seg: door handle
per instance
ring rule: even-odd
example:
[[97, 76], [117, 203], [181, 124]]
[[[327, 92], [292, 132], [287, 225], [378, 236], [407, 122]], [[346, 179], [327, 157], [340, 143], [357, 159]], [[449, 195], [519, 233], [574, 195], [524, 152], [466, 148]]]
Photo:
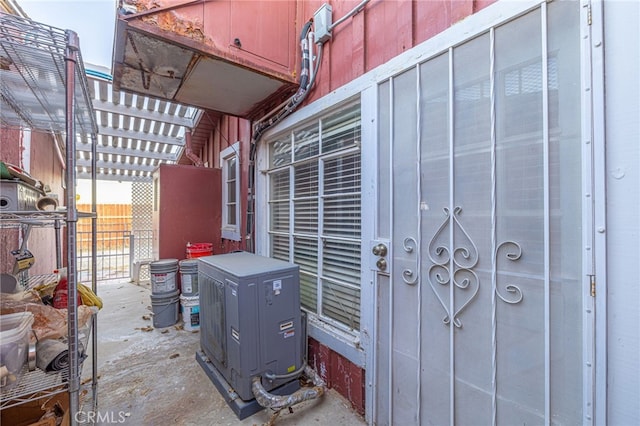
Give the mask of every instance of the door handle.
[[370, 242], [372, 246], [371, 253], [370, 262], [371, 268], [379, 272], [386, 273], [389, 265], [388, 258], [389, 254], [388, 241], [383, 241], [378, 240]]

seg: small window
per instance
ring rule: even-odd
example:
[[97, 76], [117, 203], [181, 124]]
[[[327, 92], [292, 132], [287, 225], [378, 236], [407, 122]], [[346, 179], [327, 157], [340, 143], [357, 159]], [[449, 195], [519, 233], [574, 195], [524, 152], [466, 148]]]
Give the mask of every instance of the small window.
[[239, 152], [239, 142], [237, 142], [221, 152], [221, 157], [222, 181], [223, 185], [222, 192], [222, 226], [221, 230], [222, 238], [238, 241], [241, 241], [240, 228], [240, 207], [239, 203], [240, 197], [240, 175]]

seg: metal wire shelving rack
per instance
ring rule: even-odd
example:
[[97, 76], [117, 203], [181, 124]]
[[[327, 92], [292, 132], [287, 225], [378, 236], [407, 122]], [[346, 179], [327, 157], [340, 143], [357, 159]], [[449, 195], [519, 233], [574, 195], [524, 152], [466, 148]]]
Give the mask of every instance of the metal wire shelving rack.
[[[30, 223], [35, 226], [55, 226], [57, 233], [61, 223], [65, 225], [67, 256], [66, 263], [69, 286], [68, 331], [69, 367], [67, 371], [52, 375], [37, 370], [23, 374], [15, 389], [0, 394], [0, 408], [12, 406], [40, 397], [65, 392], [69, 392], [69, 408], [72, 425], [77, 423], [75, 414], [80, 411], [80, 381], [81, 371], [78, 350], [80, 344], [86, 344], [90, 334], [93, 360], [92, 395], [93, 410], [97, 407], [97, 339], [96, 335], [97, 315], [93, 315], [88, 330], [79, 330], [77, 306], [76, 226], [79, 219], [90, 218], [92, 222], [94, 253], [96, 229], [95, 144], [92, 159], [93, 200], [91, 213], [79, 213], [76, 208], [76, 139], [89, 136], [95, 141], [97, 133], [97, 126], [81, 55], [78, 36], [75, 32], [56, 28], [17, 16], [0, 12], [0, 126], [4, 128], [19, 128], [50, 133], [63, 154], [66, 166], [64, 180], [66, 184], [65, 205], [67, 210], [46, 212], [32, 211], [26, 212], [0, 211], [0, 228], [19, 226]], [[92, 289], [96, 292], [96, 263], [94, 257], [93, 266]]]

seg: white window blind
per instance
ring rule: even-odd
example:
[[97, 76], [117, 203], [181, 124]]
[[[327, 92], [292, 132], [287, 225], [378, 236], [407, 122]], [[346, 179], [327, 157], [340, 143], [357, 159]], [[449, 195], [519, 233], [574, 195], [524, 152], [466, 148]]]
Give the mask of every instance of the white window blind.
[[303, 308], [329, 322], [359, 332], [360, 320], [360, 257], [361, 219], [360, 104], [351, 104], [333, 113], [294, 129], [275, 139], [269, 144], [269, 236], [270, 256], [299, 264], [301, 273], [301, 303]]

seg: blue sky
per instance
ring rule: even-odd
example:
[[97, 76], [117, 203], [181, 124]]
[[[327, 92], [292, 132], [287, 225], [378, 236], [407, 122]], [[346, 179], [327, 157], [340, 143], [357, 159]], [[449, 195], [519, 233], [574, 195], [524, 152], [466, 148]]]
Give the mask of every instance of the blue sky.
[[20, 6], [32, 20], [62, 29], [69, 29], [74, 31], [79, 35], [81, 52], [85, 66], [90, 64], [103, 66], [111, 70], [112, 53], [117, 0], [17, 0]]
[[[19, 5], [32, 20], [62, 29], [69, 29], [74, 31], [79, 35], [81, 53], [85, 66], [90, 69], [92, 64], [105, 67], [111, 72], [112, 53], [117, 0], [18, 0]], [[131, 203], [131, 187], [129, 182], [98, 181], [98, 203]], [[89, 180], [79, 180], [76, 189], [80, 198], [79, 203], [91, 203], [91, 184]]]

